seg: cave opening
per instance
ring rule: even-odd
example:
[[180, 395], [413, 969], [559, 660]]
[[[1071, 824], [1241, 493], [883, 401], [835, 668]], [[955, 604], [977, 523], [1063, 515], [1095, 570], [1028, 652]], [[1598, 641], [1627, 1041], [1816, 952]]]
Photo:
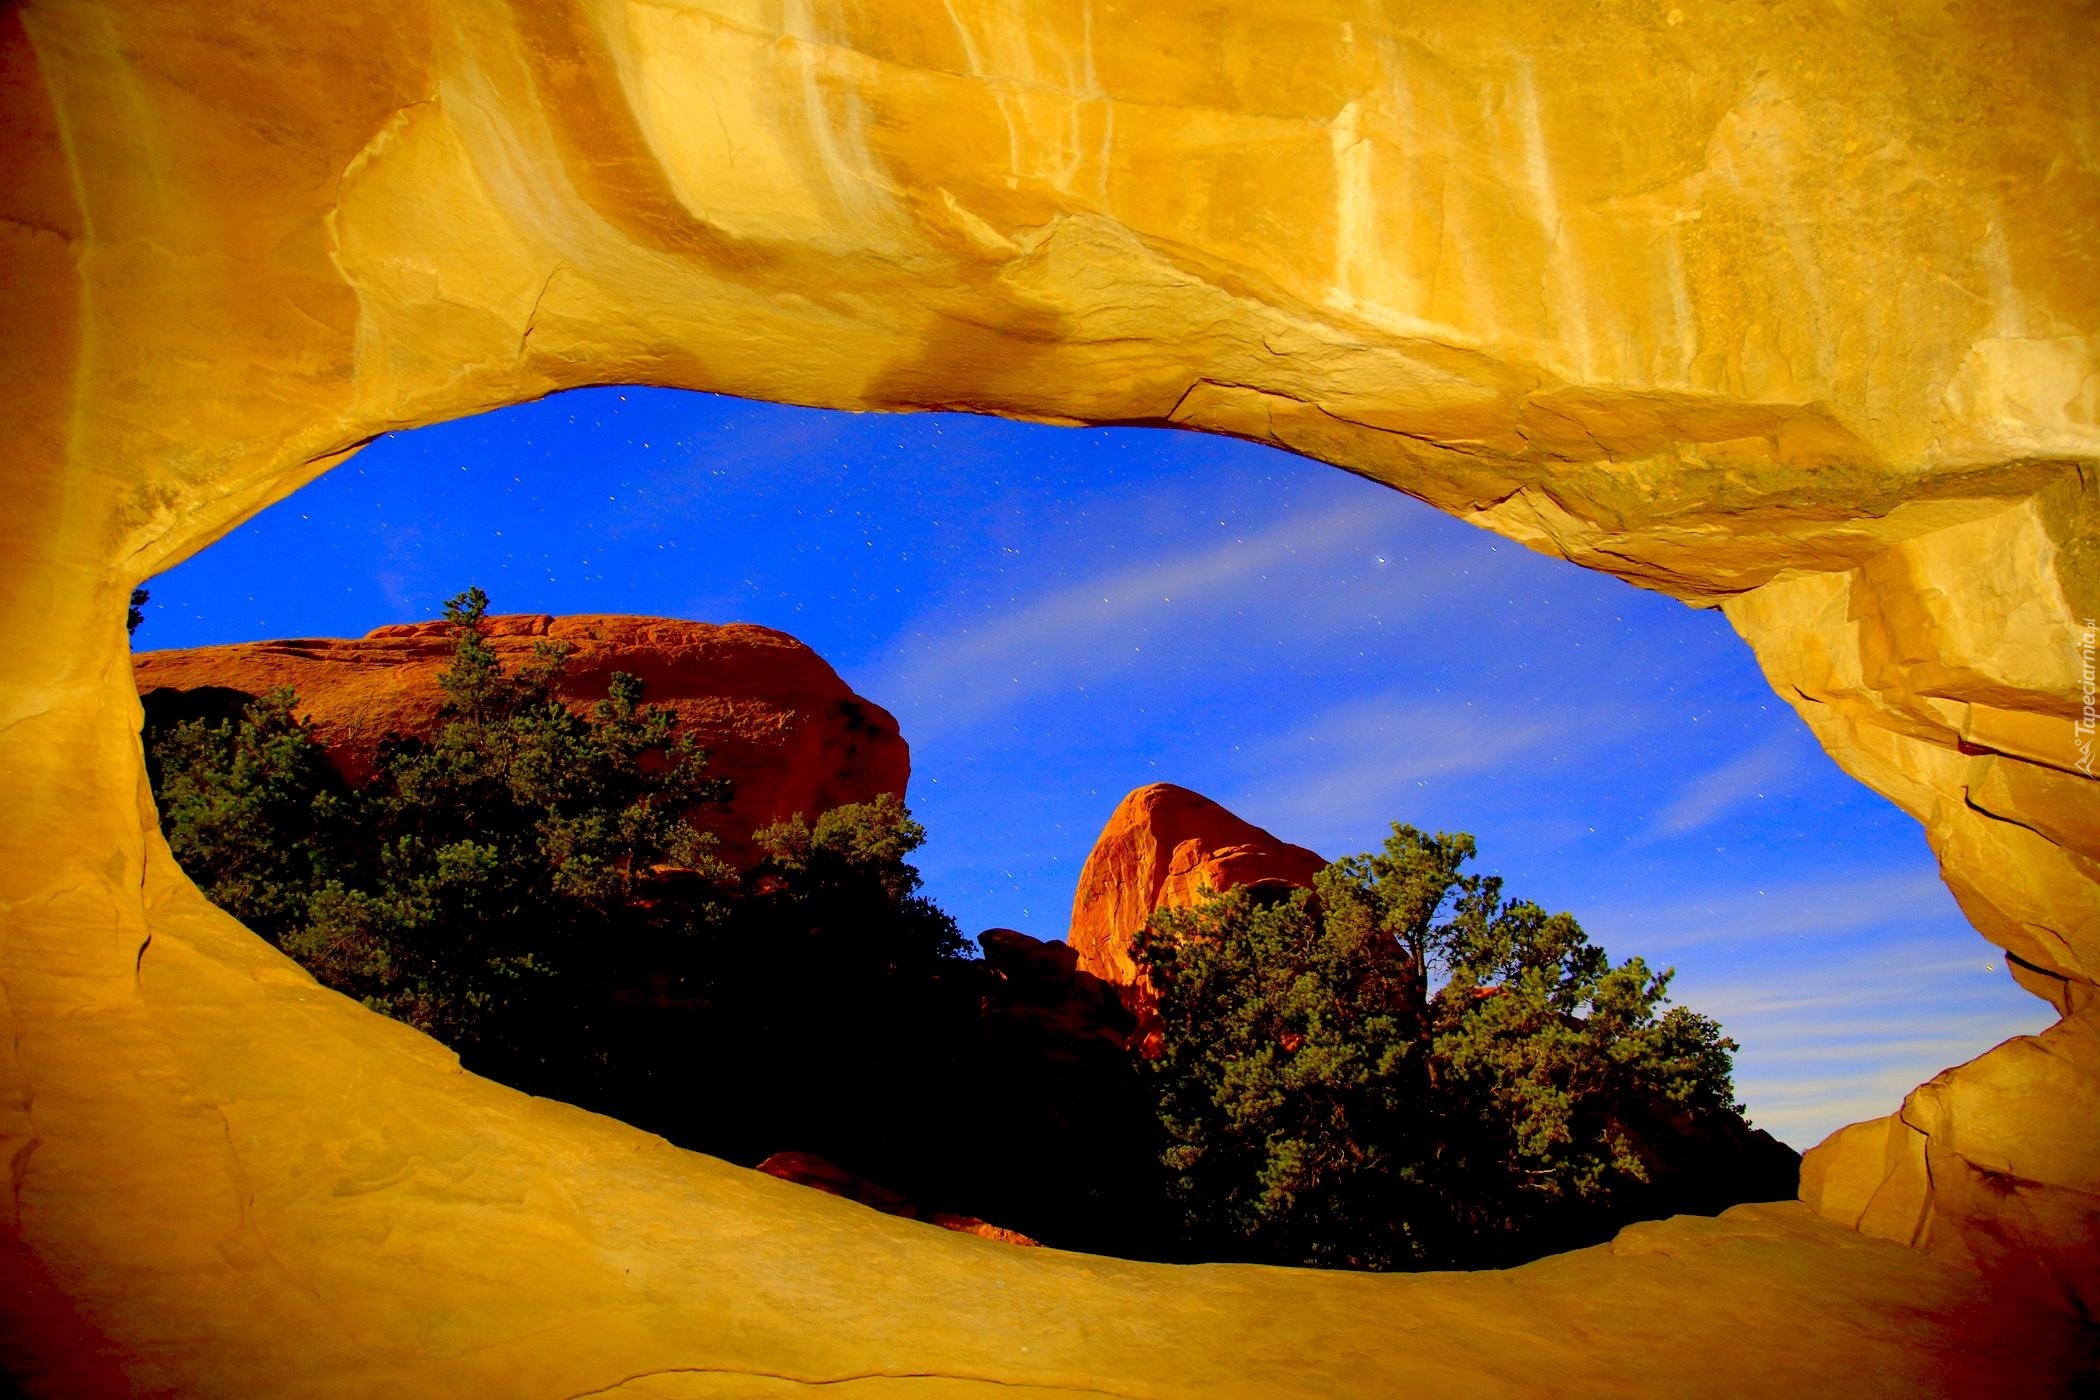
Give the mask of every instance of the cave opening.
[[[443, 598], [479, 583], [500, 615], [630, 615], [758, 624], [797, 637], [896, 722], [910, 748], [910, 805], [929, 835], [916, 859], [930, 896], [969, 934], [1009, 927], [1048, 941], [1062, 938], [1081, 866], [1118, 798], [1141, 785], [1171, 781], [1328, 858], [1375, 847], [1393, 820], [1476, 834], [1483, 867], [1550, 909], [1570, 909], [1604, 948], [1677, 967], [1675, 999], [1716, 1016], [1740, 1043], [1735, 1082], [1752, 1120], [1802, 1149], [1842, 1124], [1887, 1110], [1909, 1085], [2053, 1018], [1976, 945], [1913, 821], [1839, 772], [1765, 682], [1722, 618], [1537, 555], [1323, 464], [1228, 438], [1140, 429], [1059, 429], [963, 415], [850, 415], [652, 389], [608, 386], [390, 436], [154, 581], [137, 651], [343, 636], [432, 619]], [[982, 1208], [985, 1199], [951, 1178], [932, 1207]], [[1114, 1253], [1116, 1227], [1053, 1241]]]

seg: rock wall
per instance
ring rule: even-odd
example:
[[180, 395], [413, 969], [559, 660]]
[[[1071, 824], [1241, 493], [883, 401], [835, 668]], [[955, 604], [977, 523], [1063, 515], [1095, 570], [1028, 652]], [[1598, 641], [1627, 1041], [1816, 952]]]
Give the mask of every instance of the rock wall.
[[[954, 1393], [995, 1384], [1155, 1393], [1531, 1393], [1648, 1383], [1659, 1392], [1953, 1393], [1966, 1384], [2045, 1394], [2068, 1356], [2046, 1310], [1985, 1300], [1970, 1262], [2092, 1294], [2100, 883], [2093, 782], [2076, 757], [2084, 620], [2099, 614], [2100, 249], [2092, 6], [2070, 0], [1974, 5], [1383, 3], [1111, 5], [1090, 0], [554, 0], [283, 7], [252, 0], [28, 0], [0, 18], [0, 388], [10, 409], [0, 532], [0, 1120], [13, 1186], [5, 1236], [7, 1345], [45, 1389], [510, 1393], [635, 1388], [698, 1395], [909, 1375]], [[1386, 483], [1534, 547], [1726, 613], [1839, 763], [1920, 817], [1963, 908], [2065, 1020], [1933, 1082], [1879, 1128], [1841, 1133], [1811, 1160], [1810, 1204], [1858, 1233], [1780, 1210], [1638, 1229], [1613, 1246], [1494, 1278], [1380, 1280], [1111, 1266], [943, 1235], [665, 1150], [620, 1128], [465, 1077], [431, 1044], [327, 995], [197, 898], [153, 834], [122, 624], [126, 592], [387, 431], [607, 381], [675, 385], [847, 409], [969, 408], [1052, 422], [1170, 424], [1282, 445]]]
[[[890, 793], [903, 798], [909, 780], [909, 751], [891, 714], [852, 691], [817, 653], [785, 633], [749, 624], [718, 625], [650, 617], [516, 615], [488, 618], [486, 632], [501, 663], [514, 673], [543, 641], [570, 648], [558, 695], [578, 708], [604, 698], [615, 671], [642, 679], [644, 703], [670, 710], [678, 730], [707, 750], [709, 773], [733, 784], [728, 804], [689, 815], [717, 837], [722, 858], [743, 869], [759, 858], [751, 835], [761, 827], [799, 812], [812, 822], [824, 810]], [[430, 735], [438, 727], [443, 696], [437, 679], [453, 650], [446, 623], [381, 626], [362, 639], [299, 639], [139, 653], [133, 662], [137, 685], [148, 703], [218, 687], [254, 696], [287, 685], [299, 693], [299, 713], [345, 778], [360, 784], [370, 776], [378, 746], [389, 734]]]

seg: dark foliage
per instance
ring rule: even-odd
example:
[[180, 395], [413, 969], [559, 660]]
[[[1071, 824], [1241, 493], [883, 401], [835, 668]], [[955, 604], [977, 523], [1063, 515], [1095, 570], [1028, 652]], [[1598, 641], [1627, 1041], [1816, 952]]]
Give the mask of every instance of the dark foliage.
[[[1670, 976], [1636, 958], [1614, 965], [1569, 915], [1502, 898], [1500, 880], [1464, 872], [1474, 841], [1397, 825], [1383, 852], [1333, 862], [1310, 891], [1275, 899], [1234, 890], [1193, 910], [1161, 912], [1134, 948], [1158, 996], [1163, 1048], [1150, 1067], [1167, 1144], [1162, 1159], [1186, 1239], [1201, 1256], [1376, 1269], [1502, 1264], [1605, 1237], [1632, 1217], [1791, 1194], [1793, 1153], [1746, 1125], [1731, 1092], [1732, 1043], [1711, 1019], [1665, 1003]], [[1732, 1157], [1736, 1179], [1705, 1195], [1687, 1187], [1685, 1163], [1712, 1164]]]
[[614, 676], [607, 699], [580, 715], [553, 697], [566, 656], [549, 645], [510, 675], [482, 634], [488, 599], [475, 589], [447, 604], [455, 638], [442, 725], [432, 737], [390, 739], [368, 784], [353, 793], [340, 782], [284, 691], [252, 699], [227, 691], [150, 699], [147, 742], [164, 831], [183, 867], [213, 899], [304, 964], [322, 982], [446, 1041], [471, 1069], [624, 1118], [691, 1146], [752, 1163], [783, 1147], [812, 1151], [911, 1191], [955, 1192], [967, 1176], [998, 1178], [1000, 1168], [969, 1147], [971, 1095], [991, 1090], [978, 1027], [982, 975], [950, 918], [924, 897], [910, 857], [925, 833], [893, 795], [778, 824], [757, 834], [766, 859], [741, 877], [722, 866], [686, 814], [728, 795], [631, 676]]
[[456, 652], [443, 677], [447, 720], [434, 738], [390, 741], [373, 781], [357, 793], [343, 791], [283, 691], [253, 701], [237, 724], [191, 719], [153, 737], [164, 829], [178, 858], [216, 902], [274, 940], [326, 983], [448, 1042], [474, 1067], [536, 1091], [589, 1099], [612, 1074], [608, 1042], [617, 994], [661, 969], [690, 959], [717, 912], [711, 899], [651, 897], [669, 879], [708, 890], [725, 874], [684, 812], [724, 796], [697, 749], [671, 736], [669, 714], [640, 705], [640, 683], [620, 675], [590, 715], [577, 715], [550, 694], [565, 654], [543, 645], [517, 676], [504, 674], [481, 632], [487, 601], [477, 589], [448, 603]]

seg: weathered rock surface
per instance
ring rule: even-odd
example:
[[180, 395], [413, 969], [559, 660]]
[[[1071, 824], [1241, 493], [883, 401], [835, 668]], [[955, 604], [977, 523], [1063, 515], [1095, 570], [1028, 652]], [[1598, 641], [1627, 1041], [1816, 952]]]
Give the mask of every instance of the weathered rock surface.
[[1172, 784], [1152, 784], [1128, 793], [1110, 816], [1081, 870], [1068, 935], [1079, 968], [1121, 987], [1133, 987], [1140, 979], [1130, 955], [1131, 939], [1160, 908], [1189, 908], [1199, 904], [1207, 891], [1223, 892], [1241, 886], [1309, 887], [1326, 860], [1309, 849], [1283, 841], [1200, 794]]
[[[797, 1379], [957, 1392], [1084, 1387], [1156, 1394], [2051, 1394], [2070, 1372], [2059, 1315], [1942, 1262], [2004, 1251], [2090, 1281], [2100, 1135], [2090, 1133], [2100, 912], [2095, 785], [2075, 746], [2085, 619], [2100, 616], [2100, 272], [2100, 155], [2090, 7], [2068, 0], [1862, 6], [1478, 3], [1215, 8], [877, 0], [851, 5], [351, 3], [300, 12], [245, 1], [33, 0], [0, 11], [0, 485], [0, 1150], [13, 1165], [5, 1238], [7, 1344], [47, 1390], [376, 1394], [785, 1391]], [[1725, 613], [1837, 761], [1919, 818], [1965, 911], [2066, 1020], [1952, 1072], [1903, 1112], [1931, 1170], [1867, 1132], [1834, 1139], [1830, 1173], [1884, 1220], [1931, 1219], [1921, 1252], [1782, 1209], [1640, 1228], [1613, 1245], [1494, 1277], [1369, 1279], [1245, 1269], [1166, 1270], [994, 1247], [829, 1201], [465, 1076], [429, 1042], [325, 993], [195, 896], [153, 833], [122, 623], [127, 592], [387, 432], [585, 384], [634, 381], [843, 408], [965, 408], [1061, 423], [1144, 422], [1234, 433], [1333, 462], [1536, 547]]]
[[1014, 1246], [1038, 1247], [1038, 1242], [1026, 1236], [973, 1217], [926, 1208], [896, 1192], [880, 1186], [814, 1154], [792, 1151], [775, 1153], [758, 1164], [757, 1171], [774, 1178], [805, 1186], [905, 1219], [920, 1220], [944, 1229]]
[[[907, 791], [910, 752], [890, 713], [853, 692], [818, 654], [786, 633], [748, 624], [717, 625], [648, 617], [515, 615], [490, 618], [486, 632], [508, 670], [525, 663], [538, 642], [564, 643], [571, 655], [557, 694], [578, 708], [605, 698], [613, 672], [625, 671], [644, 681], [644, 702], [666, 708], [709, 753], [709, 772], [733, 782], [727, 808], [697, 812], [694, 819], [720, 837], [722, 856], [739, 867], [753, 862], [752, 831], [797, 812], [811, 819], [831, 807]], [[141, 653], [134, 660], [138, 688], [148, 708], [180, 709], [183, 696], [224, 689], [251, 695], [290, 685], [336, 768], [354, 783], [369, 778], [378, 744], [389, 734], [426, 736], [436, 730], [443, 698], [437, 679], [452, 651], [445, 623], [382, 626], [361, 639], [301, 639]]]
[[1966, 1066], [1944, 1072], [1908, 1095], [1897, 1113], [1842, 1129], [1803, 1157], [1801, 1197], [1823, 1216], [1873, 1237], [1891, 1240], [1981, 1268], [1994, 1276], [2034, 1271], [2076, 1298], [2090, 1317], [2100, 1308], [2100, 1204], [2074, 1191], [2034, 1189], [2035, 1184], [2086, 1181], [2100, 1168], [2100, 1046], [2089, 1019], [2068, 1018], [2037, 1037], [2018, 1038]]

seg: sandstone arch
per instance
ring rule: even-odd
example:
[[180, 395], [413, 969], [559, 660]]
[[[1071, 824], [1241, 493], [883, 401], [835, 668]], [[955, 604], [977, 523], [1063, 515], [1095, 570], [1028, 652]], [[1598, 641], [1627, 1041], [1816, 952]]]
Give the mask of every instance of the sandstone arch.
[[[1975, 1326], [1985, 1268], [2095, 1303], [2100, 1167], [2100, 790], [2075, 765], [2082, 621], [2100, 612], [2100, 369], [2092, 7], [2066, 0], [1983, 7], [1486, 3], [1130, 6], [1103, 0], [487, 0], [316, 8], [34, 0], [1, 14], [0, 375], [11, 411], [0, 527], [0, 966], [10, 1335], [23, 1364], [83, 1387], [563, 1393], [635, 1383], [665, 1394], [773, 1393], [801, 1380], [1159, 1393], [1524, 1390], [1645, 1378], [1663, 1392], [1850, 1378], [1869, 1389], [1980, 1383], [2063, 1362], [2040, 1313]], [[1812, 1161], [1803, 1208], [1640, 1228], [1613, 1246], [1499, 1277], [1373, 1280], [1012, 1257], [829, 1205], [462, 1075], [437, 1047], [327, 995], [196, 896], [153, 835], [121, 627], [123, 592], [386, 431], [591, 382], [650, 382], [847, 408], [967, 407], [1056, 422], [1162, 422], [1270, 440], [1376, 478], [1539, 548], [1726, 612], [1835, 757], [1924, 822], [1962, 907], [2064, 1019], [1921, 1088], [1895, 1117], [1842, 1133]], [[1685, 1344], [1658, 1355], [1656, 1318]]]

